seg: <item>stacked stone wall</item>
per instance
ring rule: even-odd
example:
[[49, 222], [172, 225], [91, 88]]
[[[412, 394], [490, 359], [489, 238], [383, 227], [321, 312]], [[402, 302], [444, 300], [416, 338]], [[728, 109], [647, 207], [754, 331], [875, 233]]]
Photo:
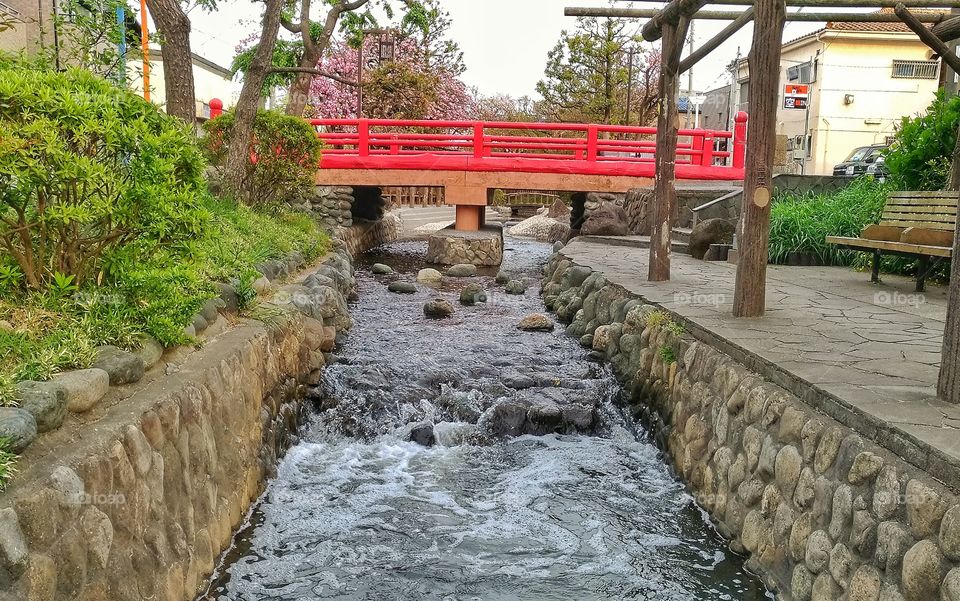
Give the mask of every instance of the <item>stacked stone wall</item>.
[[929, 474], [911, 466], [862, 435], [807, 406], [800, 399], [717, 350], [683, 332], [676, 317], [608, 282], [602, 275], [556, 254], [545, 269], [542, 291], [545, 302], [567, 326], [567, 331], [609, 362], [630, 392], [633, 414], [645, 419], [687, 486], [736, 550], [749, 555], [748, 564], [781, 599], [799, 601], [960, 601], [960, 503], [955, 495]]
[[321, 265], [299, 283], [282, 287], [273, 298], [270, 325], [248, 320], [213, 339], [174, 370], [150, 375], [70, 440], [40, 438], [21, 459], [21, 472], [0, 499], [0, 601], [140, 601], [144, 600], [185, 601], [195, 598], [275, 467], [278, 457], [295, 439], [303, 410], [304, 386], [318, 383], [329, 352], [338, 334], [350, 326], [345, 304], [355, 285], [347, 247], [340, 243]]

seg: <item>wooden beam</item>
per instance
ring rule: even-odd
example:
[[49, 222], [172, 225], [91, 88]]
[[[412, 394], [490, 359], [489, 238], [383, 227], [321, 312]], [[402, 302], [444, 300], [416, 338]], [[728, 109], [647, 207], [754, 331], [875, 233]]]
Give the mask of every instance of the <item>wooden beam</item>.
[[686, 72], [730, 38], [734, 34], [754, 19], [755, 8], [751, 6], [736, 20], [731, 23], [713, 38], [695, 50], [686, 58], [681, 61], [679, 69], [681, 74]]
[[663, 25], [667, 24], [678, 25], [681, 18], [685, 17], [689, 17], [696, 13], [706, 5], [709, 0], [671, 0], [666, 6], [659, 10], [653, 12], [657, 13], [652, 15], [650, 21], [644, 25], [641, 34], [646, 41], [651, 42], [657, 41], [661, 38]]
[[[786, 20], [793, 22], [833, 22], [894, 23], [901, 21], [894, 13], [845, 13], [823, 12], [812, 13], [800, 12], [787, 13]], [[653, 19], [662, 12], [655, 9], [600, 8], [592, 7], [567, 7], [564, 12], [565, 16], [582, 17], [646, 18]], [[735, 21], [742, 13], [729, 11], [708, 11], [700, 10], [693, 15], [695, 19]], [[916, 15], [921, 22], [938, 24], [946, 21], [947, 17], [943, 14], [926, 12]], [[658, 35], [649, 41], [659, 39]], [[645, 39], [650, 39], [644, 34]]]
[[931, 29], [936, 36], [941, 40], [949, 42], [960, 38], [960, 17], [951, 17], [933, 26]]
[[661, 68], [659, 91], [659, 110], [655, 157], [656, 167], [648, 275], [649, 281], [666, 281], [670, 279], [671, 259], [672, 226], [677, 205], [675, 181], [676, 175], [676, 152], [678, 144], [679, 120], [679, 66], [690, 22], [687, 17], [681, 17], [676, 25], [668, 22], [663, 24]]
[[[934, 9], [953, 8], [959, 6], [957, 0], [785, 0], [786, 7], [821, 8], [892, 8], [901, 2], [909, 8]], [[710, 0], [709, 4], [729, 6], [751, 6], [755, 3], [750, 0]], [[664, 0], [629, 0], [635, 2], [661, 2]]]
[[901, 2], [894, 9], [895, 15], [901, 19], [905, 25], [906, 25], [952, 69], [956, 72], [960, 72], [960, 58], [950, 50], [942, 40], [935, 35], [931, 29], [927, 27]]
[[786, 12], [785, 0], [755, 0], [756, 12], [752, 46], [749, 55], [751, 121], [747, 144], [747, 162], [744, 182], [742, 208], [738, 237], [738, 259], [733, 311], [735, 317], [761, 317], [765, 310], [766, 274], [768, 255], [770, 206], [773, 194], [773, 166], [775, 157], [777, 112], [779, 99], [781, 51]]

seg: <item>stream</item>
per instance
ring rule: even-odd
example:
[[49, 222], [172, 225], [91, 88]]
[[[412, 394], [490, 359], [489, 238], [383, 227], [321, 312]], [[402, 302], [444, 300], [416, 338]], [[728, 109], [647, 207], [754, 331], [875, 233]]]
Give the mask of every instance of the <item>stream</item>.
[[[549, 245], [507, 238], [504, 270], [530, 284], [525, 296], [509, 296], [494, 281], [495, 270], [482, 270], [473, 278], [446, 278], [437, 290], [420, 283], [416, 295], [388, 293], [386, 285], [397, 278], [412, 281], [423, 264], [425, 242], [397, 242], [377, 249], [356, 261], [359, 298], [350, 308], [355, 324], [311, 398], [316, 408], [297, 445], [291, 448], [199, 601], [362, 601], [425, 600], [447, 601], [756, 600], [772, 598], [729, 549], [668, 467], [645, 431], [616, 407], [620, 387], [606, 366], [588, 361], [586, 352], [560, 328], [551, 333], [520, 332], [515, 325], [526, 314], [545, 311], [538, 295], [540, 269], [552, 251]], [[484, 412], [497, 400], [539, 394], [571, 396], [597, 407], [593, 432], [498, 438], [484, 434]], [[452, 317], [436, 321], [423, 317], [423, 302], [442, 295], [457, 308]], [[469, 308], [458, 305], [459, 290], [470, 281], [483, 285], [489, 301]], [[431, 426], [436, 444], [426, 447], [411, 441], [411, 430]], [[376, 262], [392, 265], [395, 275], [374, 276], [369, 269]]]

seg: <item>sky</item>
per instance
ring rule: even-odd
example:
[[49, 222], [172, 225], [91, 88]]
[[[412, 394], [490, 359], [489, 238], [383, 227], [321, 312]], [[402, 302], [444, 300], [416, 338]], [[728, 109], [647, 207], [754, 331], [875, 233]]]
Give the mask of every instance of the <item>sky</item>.
[[[577, 19], [563, 15], [565, 6], [585, 6], [600, 7], [610, 5], [606, 0], [440, 0], [452, 19], [450, 35], [463, 49], [467, 70], [463, 77], [468, 86], [476, 87], [485, 95], [504, 93], [515, 97], [524, 96], [536, 97], [535, 84], [542, 77], [548, 51], [559, 41], [562, 29], [575, 29]], [[245, 0], [221, 0], [217, 13], [205, 14], [196, 10], [191, 13], [194, 52], [228, 67], [238, 41], [258, 30], [259, 9], [263, 5]], [[703, 92], [724, 85], [730, 81], [725, 66], [738, 55], [738, 47], [744, 56], [749, 49], [753, 29], [749, 25], [728, 40], [694, 68], [694, 90]], [[693, 39], [697, 45], [711, 38], [725, 26], [727, 22], [697, 21]], [[820, 28], [823, 24], [787, 23], [784, 40], [793, 39]], [[653, 2], [617, 2], [620, 7], [655, 8], [663, 5]], [[641, 27], [645, 20], [637, 20], [637, 29]], [[686, 76], [681, 87], [688, 86]]]

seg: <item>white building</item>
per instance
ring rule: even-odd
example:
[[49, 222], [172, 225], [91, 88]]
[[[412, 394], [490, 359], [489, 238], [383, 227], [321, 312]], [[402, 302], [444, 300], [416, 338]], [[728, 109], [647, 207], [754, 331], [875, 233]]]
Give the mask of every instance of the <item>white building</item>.
[[[788, 170], [799, 173], [802, 167], [807, 174], [831, 174], [834, 165], [843, 162], [854, 148], [877, 144], [889, 144], [902, 117], [923, 113], [933, 100], [940, 85], [940, 61], [931, 57], [931, 51], [903, 23], [828, 23], [825, 28], [784, 44], [781, 62], [781, 79], [777, 131], [787, 137]], [[788, 84], [809, 86], [809, 110], [784, 108], [784, 90]], [[747, 62], [742, 61], [739, 72], [739, 109], [749, 112], [749, 75]]]
[[[233, 76], [230, 70], [195, 54], [192, 58], [198, 122], [209, 119], [210, 113], [209, 101], [214, 98], [222, 100], [224, 109], [232, 107], [238, 98], [241, 85], [233, 80]], [[151, 48], [149, 54], [150, 61], [149, 80], [151, 101], [163, 107], [166, 101], [166, 93], [163, 72], [163, 60], [162, 51], [158, 48]], [[141, 58], [134, 59], [127, 60], [127, 71], [130, 88], [139, 94], [143, 94], [143, 62]]]

